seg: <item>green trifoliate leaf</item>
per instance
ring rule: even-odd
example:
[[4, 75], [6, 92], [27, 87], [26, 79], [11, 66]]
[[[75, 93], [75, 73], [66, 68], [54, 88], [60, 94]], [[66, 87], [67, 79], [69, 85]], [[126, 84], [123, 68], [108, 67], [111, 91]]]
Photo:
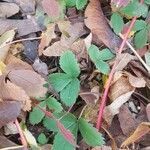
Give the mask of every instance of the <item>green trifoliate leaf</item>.
[[55, 98], [51, 97], [50, 96], [47, 100], [46, 98], [46, 103], [49, 109], [52, 110], [56, 113], [58, 113], [62, 111], [63, 109], [64, 108], [60, 105], [62, 104], [58, 102]]
[[80, 82], [76, 77], [75, 79], [71, 79], [73, 80], [60, 92], [60, 97], [63, 102], [68, 106], [70, 106], [74, 104], [78, 96], [80, 89]]
[[83, 9], [87, 3], [88, 0], [76, 0], [76, 8], [79, 10]]
[[97, 146], [102, 146], [105, 142], [104, 143], [104, 138], [103, 138], [101, 133], [98, 132], [96, 128], [95, 128], [85, 120], [82, 118], [80, 118], [79, 121], [79, 129], [85, 142], [89, 145], [94, 147]]
[[148, 33], [147, 29], [142, 29], [144, 30], [141, 30], [135, 34], [134, 41], [136, 48], [141, 48], [145, 46], [148, 40]]
[[147, 23], [143, 20], [136, 20], [136, 21], [133, 28], [134, 31], [139, 31], [147, 27]]
[[124, 25], [123, 18], [116, 12], [112, 14], [111, 19], [111, 24], [113, 29], [116, 34], [122, 33], [121, 32], [122, 30]]
[[38, 143], [42, 144], [43, 145], [47, 143], [48, 141], [48, 140], [45, 135], [44, 133], [41, 133], [38, 137], [37, 141], [38, 139]]
[[65, 52], [64, 52], [62, 56], [60, 58], [60, 63], [59, 61], [60, 65], [60, 66], [65, 73], [72, 77], [78, 77], [80, 73], [79, 63], [78, 65], [77, 60], [75, 57], [75, 56], [72, 51], [67, 51]]
[[49, 82], [56, 91], [59, 92], [67, 86], [71, 81], [72, 80], [70, 76], [64, 73], [55, 73], [50, 75], [49, 74], [48, 80]]
[[[41, 108], [35, 107], [34, 107], [32, 111], [31, 113], [30, 111], [29, 119], [31, 124], [33, 125], [37, 124], [41, 122], [45, 115], [45, 113], [41, 110], [39, 109]], [[40, 102], [38, 106], [44, 109], [45, 109], [46, 105], [46, 102], [44, 101], [42, 102]]]

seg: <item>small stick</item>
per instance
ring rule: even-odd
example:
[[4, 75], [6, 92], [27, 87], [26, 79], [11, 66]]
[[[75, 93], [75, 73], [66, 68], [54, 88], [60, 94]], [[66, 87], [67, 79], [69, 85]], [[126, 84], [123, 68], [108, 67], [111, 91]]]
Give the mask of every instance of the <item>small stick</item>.
[[24, 148], [24, 146], [11, 146], [13, 147], [9, 147], [0, 149], [1, 150], [14, 150], [22, 148]]
[[14, 44], [20, 42], [33, 40], [37, 40], [43, 38], [41, 36], [39, 37], [29, 38], [16, 40], [5, 44], [5, 45], [0, 46], [0, 49], [12, 44]]
[[[137, 57], [142, 64], [147, 70], [150, 74], [150, 68], [143, 60], [133, 47], [127, 40], [126, 43], [128, 46]], [[123, 36], [120, 32], [119, 36], [123, 39], [125, 38]]]
[[24, 146], [24, 150], [29, 150], [27, 149], [27, 145], [28, 145], [24, 135], [21, 128], [17, 119], [15, 120], [15, 124], [17, 128], [20, 135], [22, 145]]

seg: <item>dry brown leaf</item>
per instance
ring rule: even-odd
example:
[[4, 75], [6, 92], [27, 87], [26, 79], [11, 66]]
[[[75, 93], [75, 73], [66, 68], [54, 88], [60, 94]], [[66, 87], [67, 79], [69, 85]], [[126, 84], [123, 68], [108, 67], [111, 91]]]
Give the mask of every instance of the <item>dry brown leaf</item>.
[[11, 16], [14, 15], [19, 12], [19, 8], [16, 4], [12, 3], [10, 3], [0, 2], [0, 17], [5, 18], [6, 16], [6, 18]]
[[43, 33], [42, 34], [42, 38], [40, 43], [39, 46], [38, 50], [39, 56], [41, 56], [44, 49], [44, 48], [48, 46], [52, 39], [56, 37], [56, 35], [54, 31], [55, 29], [55, 24], [49, 24], [46, 31]]
[[119, 122], [120, 122], [120, 126], [122, 130], [122, 131], [124, 134], [124, 135], [128, 136], [135, 130], [138, 125], [138, 124], [135, 118], [131, 112], [130, 112], [129, 108], [125, 105], [123, 105], [120, 109], [118, 116]]
[[113, 149], [109, 146], [99, 146], [101, 147], [98, 146], [91, 149], [94, 150], [111, 150]]
[[21, 9], [21, 11], [25, 14], [33, 14], [35, 11], [35, 0], [24, 0], [26, 1], [22, 0], [3, 0], [11, 3], [16, 3]]
[[96, 36], [98, 42], [100, 43], [102, 42], [108, 47], [112, 50], [117, 50], [120, 45], [121, 41], [121, 39], [116, 36], [112, 31], [106, 20], [106, 19], [103, 13], [101, 8], [100, 1], [98, 0], [90, 0], [90, 2], [87, 7], [85, 11], [85, 17], [87, 17], [87, 19], [85, 19], [85, 23], [88, 28], [90, 29], [93, 34], [93, 36]]
[[126, 93], [120, 96], [116, 99], [109, 105], [105, 107], [104, 112], [104, 118], [106, 122], [110, 125], [114, 116], [119, 113], [119, 110], [121, 106], [129, 100], [134, 91], [134, 90], [131, 91]]
[[15, 120], [18, 116], [20, 114], [21, 108], [21, 103], [16, 101], [2, 101], [4, 102], [0, 102], [0, 128], [10, 122], [15, 121]]
[[27, 94], [31, 97], [44, 97], [47, 91], [47, 87], [46, 89], [43, 85], [47, 82], [45, 82], [44, 78], [43, 78], [38, 74], [35, 72], [31, 70], [25, 70], [21, 69], [23, 70], [11, 70], [8, 75], [9, 80], [18, 86], [24, 89]]
[[34, 69], [30, 66], [32, 65], [30, 65], [24, 61], [23, 61], [20, 59], [10, 54], [10, 55], [7, 56], [5, 62], [5, 63], [7, 66], [7, 71], [14, 70], [24, 69], [27, 70], [32, 70]]
[[13, 29], [17, 29], [17, 31], [19, 36], [23, 36], [27, 35], [31, 33], [37, 32], [41, 30], [39, 26], [36, 22], [35, 19], [31, 18], [29, 19], [20, 20], [10, 19], [0, 19], [0, 35], [1, 35], [7, 31]]
[[60, 9], [59, 1], [55, 0], [43, 0], [42, 3], [43, 8], [45, 12], [45, 14], [46, 12], [48, 16], [54, 18], [60, 17], [59, 16], [61, 12]]
[[125, 147], [131, 144], [137, 142], [135, 141], [140, 140], [140, 138], [150, 132], [150, 122], [144, 122], [140, 124], [131, 136], [126, 139], [122, 144], [121, 147]]
[[123, 94], [124, 94], [133, 90], [136, 88], [138, 88], [145, 87], [146, 83], [144, 79], [139, 77], [136, 77], [127, 72], [125, 72], [119, 71], [114, 74], [114, 79], [113, 79], [111, 87], [110, 86], [109, 98], [113, 101]]
[[6, 80], [5, 77], [6, 76], [1, 76], [0, 79], [0, 88], [1, 86], [0, 94], [0, 98], [1, 98], [6, 101], [7, 100], [12, 100], [21, 102], [23, 110], [26, 111], [30, 110], [31, 108], [31, 102], [29, 97], [24, 90], [20, 87], [12, 83], [8, 80], [6, 81], [4, 80]]
[[120, 71], [124, 69], [131, 60], [135, 60], [137, 58], [135, 56], [131, 55], [128, 53], [124, 53], [119, 55], [118, 56], [116, 61], [118, 61], [118, 63], [115, 69], [116, 71]]

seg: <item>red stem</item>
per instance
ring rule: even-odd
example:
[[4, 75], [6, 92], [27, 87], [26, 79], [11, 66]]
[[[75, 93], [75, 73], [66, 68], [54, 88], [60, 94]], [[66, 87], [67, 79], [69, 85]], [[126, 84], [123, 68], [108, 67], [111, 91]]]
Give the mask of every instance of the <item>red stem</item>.
[[[114, 63], [111, 71], [109, 75], [105, 89], [102, 97], [101, 102], [99, 106], [99, 112], [97, 120], [96, 128], [99, 130], [101, 128], [102, 122], [102, 118], [104, 109], [108, 98], [108, 94], [111, 82], [113, 78], [114, 72], [115, 74], [115, 69], [118, 63], [117, 58]], [[129, 26], [127, 31], [121, 44], [118, 50], [118, 54], [117, 55], [122, 53], [124, 47], [126, 43], [128, 37], [131, 31], [131, 30], [133, 27], [136, 21], [137, 17], [135, 17], [137, 16], [133, 17], [132, 22], [131, 20], [130, 26]], [[140, 3], [143, 3], [144, 1], [145, 0], [141, 0]]]
[[27, 149], [27, 145], [28, 145], [22, 130], [17, 119], [15, 120], [15, 124], [17, 128], [20, 135], [21, 142], [24, 147], [24, 150], [29, 150]]

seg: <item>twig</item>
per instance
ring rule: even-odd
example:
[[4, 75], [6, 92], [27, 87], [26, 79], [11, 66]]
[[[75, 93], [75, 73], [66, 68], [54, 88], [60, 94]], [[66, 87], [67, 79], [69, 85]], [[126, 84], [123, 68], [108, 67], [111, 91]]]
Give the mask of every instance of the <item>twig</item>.
[[[133, 47], [127, 40], [126, 43], [128, 46], [137, 57], [142, 64], [147, 70], [150, 74], [150, 68], [143, 60]], [[122, 39], [124, 39], [123, 35], [121, 33], [119, 34]]]
[[[108, 80], [103, 94], [99, 108], [99, 112], [97, 120], [96, 128], [99, 130], [102, 124], [102, 121], [103, 111], [105, 107], [107, 100], [108, 96], [108, 92], [110, 87], [111, 82], [113, 78], [114, 72], [115, 74], [115, 69], [118, 63], [117, 59], [116, 59], [113, 65], [111, 72], [110, 72]], [[120, 55], [121, 54], [126, 43], [126, 42], [131, 30], [133, 27], [136, 21], [137, 17], [136, 16], [134, 17], [133, 18], [128, 29], [122, 42], [118, 50], [118, 55]], [[144, 0], [141, 0], [140, 3], [143, 3]]]
[[24, 146], [11, 146], [13, 147], [9, 147], [0, 149], [1, 150], [16, 150], [22, 148], [24, 148]]
[[27, 145], [28, 145], [24, 135], [21, 128], [17, 119], [15, 120], [15, 124], [17, 128], [20, 135], [21, 142], [24, 147], [24, 150], [29, 150], [27, 149]]
[[28, 41], [41, 39], [43, 37], [36, 37], [32, 38], [29, 38], [16, 40], [5, 44], [0, 46], [0, 49], [12, 44], [14, 44], [19, 42]]

